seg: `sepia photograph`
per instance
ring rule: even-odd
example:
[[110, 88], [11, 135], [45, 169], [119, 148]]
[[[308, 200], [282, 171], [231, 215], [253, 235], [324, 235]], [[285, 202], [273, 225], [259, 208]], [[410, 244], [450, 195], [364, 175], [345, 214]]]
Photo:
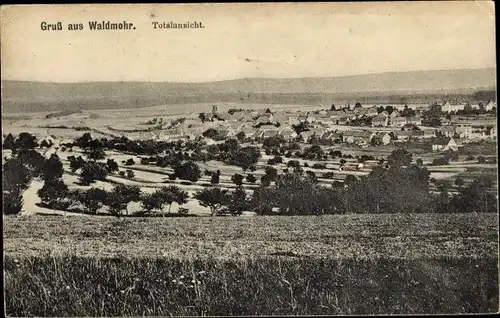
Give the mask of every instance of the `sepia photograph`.
[[494, 1], [448, 1], [380, 2], [4, 5], [0, 10], [3, 252], [4, 315], [11, 317], [233, 316], [311, 316], [471, 314], [499, 313], [499, 242], [495, 6]]

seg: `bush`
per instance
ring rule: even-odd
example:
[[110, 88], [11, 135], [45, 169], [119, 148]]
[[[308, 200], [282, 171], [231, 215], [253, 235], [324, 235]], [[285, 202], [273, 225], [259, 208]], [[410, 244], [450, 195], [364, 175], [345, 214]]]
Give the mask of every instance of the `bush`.
[[127, 178], [131, 179], [135, 177], [135, 175], [134, 171], [130, 170], [126, 170], [126, 172]]
[[210, 183], [213, 184], [219, 184], [220, 180], [220, 175], [216, 173], [213, 173], [211, 176], [211, 178]]
[[121, 176], [125, 176], [125, 171], [121, 170], [120, 172], [119, 170], [119, 175]]
[[133, 158], [129, 158], [125, 163], [125, 165], [130, 165], [128, 166], [133, 165], [135, 164], [135, 160], [134, 162]]
[[270, 181], [272, 181], [276, 180], [278, 176], [278, 172], [276, 168], [269, 166], [268, 165], [265, 169], [265, 173], [267, 177], [268, 176]]
[[449, 163], [449, 158], [445, 157], [440, 157], [442, 158], [437, 158], [432, 161], [432, 165], [434, 166], [441, 165], [448, 165]]
[[466, 160], [469, 161], [475, 160], [474, 156], [470, 155], [468, 156], [467, 156]]
[[313, 168], [318, 169], [326, 169], [326, 164], [322, 163], [315, 163], [314, 165], [313, 163]]
[[300, 167], [300, 162], [296, 160], [290, 160], [289, 162], [288, 160], [287, 166], [290, 167]]
[[182, 207], [178, 209], [178, 213], [181, 214], [187, 214], [189, 213], [189, 209], [185, 208], [182, 208]]
[[181, 181], [180, 184], [183, 185], [192, 185], [192, 182], [186, 181]]
[[256, 179], [254, 175], [252, 174], [248, 174], [246, 178], [247, 182], [252, 183], [252, 184], [256, 182]]
[[485, 157], [481, 156], [478, 156], [477, 159], [479, 164], [482, 164], [486, 163]]
[[237, 173], [235, 174], [231, 177], [231, 181], [237, 185], [238, 185], [238, 186], [243, 184], [243, 179], [245, 178], [241, 175]]
[[322, 178], [331, 179], [334, 177], [334, 173], [332, 172], [326, 172], [322, 174]]

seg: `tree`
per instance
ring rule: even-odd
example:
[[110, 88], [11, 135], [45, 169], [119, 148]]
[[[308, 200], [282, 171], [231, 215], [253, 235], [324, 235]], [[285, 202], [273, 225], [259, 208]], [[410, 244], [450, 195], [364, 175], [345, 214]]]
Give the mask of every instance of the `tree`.
[[232, 215], [241, 215], [243, 211], [245, 211], [248, 207], [248, 201], [247, 196], [242, 186], [240, 184], [232, 194], [231, 192], [231, 198], [229, 206], [229, 211], [230, 211]]
[[357, 108], [362, 108], [362, 107], [361, 103], [357, 102], [356, 103], [354, 108], [356, 109]]
[[283, 162], [283, 158], [280, 156], [275, 156], [273, 159], [275, 163], [280, 164], [284, 163]]
[[103, 206], [107, 199], [107, 193], [104, 189], [96, 188], [92, 187], [82, 193], [80, 200], [82, 204], [87, 210], [93, 214], [97, 214], [97, 211]]
[[51, 140], [47, 141], [47, 139], [43, 139], [40, 143], [40, 147], [43, 148], [48, 148], [52, 147], [53, 144]]
[[85, 133], [75, 141], [80, 149], [85, 149], [89, 147], [92, 140], [91, 134], [89, 133]]
[[62, 177], [64, 172], [63, 165], [57, 154], [52, 154], [49, 158], [44, 161], [42, 169], [42, 172], [44, 180], [47, 181], [59, 179]]
[[205, 113], [202, 112], [201, 114], [200, 112], [198, 117], [202, 122], [203, 124], [207, 119]]
[[357, 181], [357, 180], [356, 176], [349, 174], [349, 176], [348, 174], [344, 180], [344, 184], [350, 186], [348, 185], [352, 184]]
[[23, 205], [23, 197], [21, 188], [17, 186], [13, 186], [8, 189], [3, 189], [2, 207], [2, 211], [4, 215], [13, 215], [21, 213]]
[[330, 110], [332, 111], [336, 111], [336, 109], [335, 104], [332, 104]]
[[263, 147], [266, 148], [273, 148], [280, 147], [281, 143], [285, 142], [284, 141], [281, 137], [276, 136], [274, 137], [268, 137], [263, 140]]
[[243, 182], [244, 177], [240, 174], [237, 173], [235, 174], [231, 177], [232, 182], [239, 186], [240, 186], [244, 183]]
[[198, 200], [202, 206], [209, 207], [211, 211], [211, 216], [217, 215], [223, 206], [227, 206], [230, 202], [231, 198], [228, 194], [228, 190], [217, 187], [210, 187], [212, 188], [207, 188], [195, 193], [194, 198]]
[[142, 195], [141, 200], [141, 204], [144, 209], [149, 213], [150, 213], [154, 210], [162, 210], [163, 202], [162, 198], [157, 194], [158, 190], [152, 193], [146, 193]]
[[218, 134], [217, 130], [213, 129], [214, 128], [210, 128], [201, 134], [204, 136], [204, 137], [212, 139], [216, 139]]
[[106, 198], [105, 205], [109, 206], [111, 214], [118, 215], [122, 212], [120, 211], [126, 210], [128, 216], [128, 207], [127, 207], [130, 202], [136, 202], [140, 201], [141, 197], [141, 189], [137, 186], [119, 184], [114, 187], [111, 191], [107, 193]]
[[270, 109], [268, 107], [265, 112], [266, 113], [272, 113]]
[[242, 142], [244, 141], [246, 137], [245, 132], [241, 131], [239, 132], [238, 132], [236, 136], [239, 141]]
[[256, 207], [258, 213], [267, 214], [271, 212], [273, 207], [277, 207], [280, 214], [287, 215], [304, 215], [332, 213], [337, 210], [337, 205], [342, 201], [338, 199], [337, 191], [321, 187], [315, 184], [308, 178], [303, 178], [296, 174], [286, 174], [279, 178], [275, 185], [267, 188], [261, 187], [254, 192], [252, 206]]
[[216, 185], [214, 184], [219, 184], [220, 180], [220, 174], [216, 173], [213, 173], [211, 176], [211, 184]]
[[132, 179], [135, 177], [135, 172], [129, 169], [128, 170], [127, 168], [126, 173], [127, 178]]
[[422, 165], [423, 167], [423, 160], [420, 158], [419, 157], [416, 161], [416, 164], [421, 167]]
[[412, 159], [412, 154], [407, 151], [407, 150], [403, 148], [399, 148], [395, 150], [394, 150], [387, 158], [389, 166], [394, 167], [410, 166]]
[[24, 148], [20, 149], [16, 157], [17, 160], [27, 168], [30, 173], [32, 177], [39, 177], [42, 173], [43, 164], [45, 159], [42, 155], [33, 149], [28, 149]]
[[104, 159], [106, 155], [103, 149], [99, 148], [88, 147], [87, 149], [86, 147], [84, 152], [88, 159], [93, 160], [94, 162], [98, 160]]
[[300, 162], [296, 160], [291, 160], [287, 162], [287, 166], [290, 167], [300, 167]]
[[82, 184], [87, 185], [94, 182], [95, 180], [99, 180], [103, 181], [105, 180], [108, 173], [106, 168], [104, 164], [92, 162], [87, 162], [83, 165], [82, 170], [80, 176], [80, 180]]
[[13, 150], [16, 148], [15, 139], [11, 133], [9, 133], [5, 138], [4, 142], [3, 143], [3, 149], [9, 149]]
[[125, 165], [134, 165], [135, 163], [136, 162], [132, 159], [134, 158], [129, 158], [125, 163]]
[[183, 161], [185, 162], [178, 163], [174, 168], [174, 175], [180, 179], [183, 180], [187, 180], [195, 182], [201, 177], [201, 172], [198, 166], [195, 162], [191, 161]]
[[36, 136], [33, 135], [27, 132], [21, 132], [15, 142], [15, 146], [16, 148], [27, 149], [33, 149], [38, 146], [38, 144], [36, 140]]
[[188, 196], [187, 192], [174, 185], [172, 185], [167, 187], [163, 187], [158, 190], [158, 195], [161, 199], [163, 203], [163, 204], [167, 204], [169, 206], [168, 211], [169, 214], [170, 212], [172, 203], [175, 202], [180, 205], [187, 203]]
[[479, 156], [478, 155], [477, 160], [479, 164], [483, 164], [486, 163], [485, 157], [481, 156]]
[[106, 165], [107, 167], [108, 172], [112, 173], [113, 172], [118, 171], [119, 169], [118, 165], [114, 159], [107, 159]]
[[240, 147], [239, 142], [237, 139], [227, 139], [221, 146], [220, 144], [220, 149], [221, 151], [230, 152], [236, 152], [239, 148]]
[[76, 172], [76, 171], [84, 166], [85, 162], [85, 160], [80, 156], [79, 155], [76, 159], [74, 156], [69, 156], [68, 159], [70, 162], [70, 168], [72, 172]]
[[475, 180], [465, 187], [461, 188], [459, 195], [455, 199], [453, 203], [455, 210], [462, 213], [467, 212], [498, 212], [497, 207], [497, 200], [494, 192], [491, 192], [492, 183], [490, 181], [483, 179]]
[[252, 174], [248, 174], [246, 178], [247, 182], [254, 184], [256, 181], [256, 179], [254, 175]]
[[[23, 190], [27, 188], [32, 179], [32, 175], [27, 167], [16, 157], [7, 159], [3, 165], [2, 174], [2, 189], [5, 191], [16, 191], [15, 188], [19, 188], [19, 190]], [[15, 198], [14, 193], [11, 198]]]
[[260, 182], [261, 186], [266, 187], [270, 186], [270, 182], [272, 181], [269, 175], [266, 174], [261, 177]]
[[65, 210], [71, 203], [68, 199], [68, 188], [61, 179], [49, 179], [44, 182], [43, 187], [38, 190], [37, 193], [41, 200], [44, 205], [50, 208]]
[[318, 183], [316, 182], [318, 181], [316, 176], [314, 172], [312, 171], [306, 171], [306, 174], [309, 179], [314, 183]]
[[460, 189], [465, 183], [465, 182], [463, 178], [461, 177], [457, 177], [455, 181], [455, 185], [459, 187]]
[[261, 155], [259, 149], [255, 147], [244, 147], [235, 152], [228, 158], [227, 163], [234, 165], [239, 166], [245, 171], [253, 165], [257, 163]]
[[277, 169], [271, 166], [266, 166], [265, 171], [265, 173], [268, 177], [270, 181], [275, 181], [278, 177], [278, 173]]

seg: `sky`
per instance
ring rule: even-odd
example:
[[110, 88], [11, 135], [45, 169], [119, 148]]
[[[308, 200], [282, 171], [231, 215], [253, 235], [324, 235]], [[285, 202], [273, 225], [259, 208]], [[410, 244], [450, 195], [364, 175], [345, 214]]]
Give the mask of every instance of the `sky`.
[[[494, 4], [490, 2], [469, 2], [367, 3], [313, 3], [243, 4], [153, 5], [87, 5], [1, 6], [1, 53], [2, 79], [59, 82], [120, 81], [152, 81], [193, 82], [216, 81], [250, 77], [285, 78], [342, 76], [394, 71], [457, 69], [496, 67]], [[137, 29], [128, 31], [90, 31], [88, 21], [132, 22]], [[206, 27], [202, 29], [153, 29], [153, 21], [182, 23], [189, 21], [201, 21]], [[63, 31], [41, 31], [42, 21], [51, 23], [62, 22]], [[84, 31], [69, 31], [66, 26], [71, 23], [83, 23]]]

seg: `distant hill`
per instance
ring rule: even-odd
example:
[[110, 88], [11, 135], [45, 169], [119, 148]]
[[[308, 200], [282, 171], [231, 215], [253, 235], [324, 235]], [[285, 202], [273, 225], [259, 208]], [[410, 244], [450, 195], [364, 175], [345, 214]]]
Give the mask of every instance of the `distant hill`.
[[144, 82], [103, 82], [81, 83], [57, 83], [14, 81], [2, 81], [3, 111], [9, 112], [30, 111], [49, 111], [68, 110], [68, 107], [76, 110], [89, 109], [144, 107], [172, 103], [237, 102], [257, 102], [284, 103], [309, 101], [314, 103], [339, 98], [360, 98], [364, 100], [372, 97], [379, 101], [382, 96], [405, 96], [429, 94], [445, 95], [450, 94], [470, 94], [480, 90], [495, 90], [495, 68], [481, 69], [397, 72], [337, 77], [302, 78], [280, 79], [252, 78], [200, 83]]

